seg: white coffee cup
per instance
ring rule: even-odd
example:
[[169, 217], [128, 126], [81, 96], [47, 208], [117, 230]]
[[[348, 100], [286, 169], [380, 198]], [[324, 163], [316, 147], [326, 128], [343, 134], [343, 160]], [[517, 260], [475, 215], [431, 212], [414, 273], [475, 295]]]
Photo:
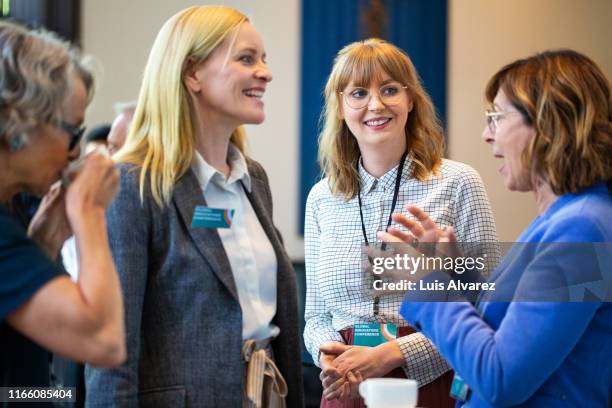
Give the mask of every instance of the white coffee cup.
[[418, 385], [417, 381], [409, 379], [383, 378], [375, 378], [373, 379], [368, 379], [362, 382], [359, 387], [359, 392], [368, 408], [415, 408], [417, 403], [418, 395]]

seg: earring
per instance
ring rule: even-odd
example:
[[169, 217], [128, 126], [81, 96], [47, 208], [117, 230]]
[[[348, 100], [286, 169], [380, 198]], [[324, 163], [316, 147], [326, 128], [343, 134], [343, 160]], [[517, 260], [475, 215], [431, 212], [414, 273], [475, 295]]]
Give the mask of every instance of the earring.
[[13, 137], [9, 139], [9, 148], [11, 152], [15, 152], [20, 150], [24, 145], [24, 139], [21, 135], [19, 136]]

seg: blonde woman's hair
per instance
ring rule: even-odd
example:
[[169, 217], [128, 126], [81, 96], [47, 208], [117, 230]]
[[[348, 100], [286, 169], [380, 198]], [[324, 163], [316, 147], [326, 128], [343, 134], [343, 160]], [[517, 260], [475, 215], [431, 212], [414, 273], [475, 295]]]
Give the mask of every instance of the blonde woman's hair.
[[533, 127], [535, 135], [522, 153], [522, 162], [533, 183], [542, 178], [549, 183], [553, 192], [558, 195], [575, 192], [599, 182], [607, 182], [609, 188], [612, 177], [612, 99], [609, 81], [599, 67], [590, 58], [571, 50], [556, 50], [540, 53], [530, 57], [512, 62], [501, 69], [490, 79], [485, 92], [487, 101], [492, 104], [498, 92], [501, 88], [511, 103], [521, 114], [526, 124]]
[[[114, 157], [117, 162], [131, 163], [140, 167], [140, 195], [143, 200], [147, 177], [149, 181], [151, 193], [157, 204], [162, 207], [169, 203], [175, 182], [188, 171], [193, 160], [195, 147], [195, 137], [193, 127], [195, 120], [193, 102], [183, 80], [184, 73], [189, 64], [197, 65], [205, 61], [214, 49], [219, 46], [230, 33], [235, 33], [244, 22], [248, 21], [247, 17], [236, 10], [225, 6], [194, 6], [181, 11], [169, 19], [160, 30], [153, 45], [146, 65], [133, 121], [124, 146]], [[230, 139], [233, 144], [244, 153], [245, 139], [244, 129], [240, 127], [235, 130]]]
[[319, 159], [323, 176], [327, 176], [333, 194], [342, 194], [347, 201], [356, 196], [360, 187], [357, 166], [361, 154], [356, 139], [341, 116], [341, 108], [342, 98], [340, 94], [351, 81], [355, 86], [368, 87], [372, 81], [380, 82], [383, 72], [407, 87], [406, 91], [412, 100], [413, 108], [409, 114], [405, 128], [407, 148], [414, 162], [412, 177], [425, 181], [431, 174], [436, 172], [441, 162], [444, 146], [444, 141], [441, 127], [430, 98], [424, 89], [409, 57], [397, 47], [381, 39], [373, 38], [367, 40], [351, 43], [338, 52], [324, 91], [325, 104], [321, 119], [323, 125], [319, 138]]

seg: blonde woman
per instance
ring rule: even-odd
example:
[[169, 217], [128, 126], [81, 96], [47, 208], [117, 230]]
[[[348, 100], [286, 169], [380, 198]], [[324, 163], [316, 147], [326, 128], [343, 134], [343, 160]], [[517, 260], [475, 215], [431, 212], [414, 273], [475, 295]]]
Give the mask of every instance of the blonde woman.
[[[338, 53], [325, 89], [324, 125], [320, 136], [319, 156], [325, 178], [312, 188], [307, 201], [305, 227], [307, 290], [304, 340], [315, 361], [322, 368], [321, 377], [324, 389], [321, 407], [365, 406], [357, 397], [357, 384], [367, 378], [387, 376], [405, 376], [416, 379], [421, 387], [419, 405], [431, 407], [445, 407], [454, 405], [448, 396], [452, 377], [449, 367], [426, 337], [413, 331], [399, 315], [401, 296], [374, 297], [363, 288], [361, 276], [361, 249], [363, 244], [376, 242], [376, 233], [389, 227], [391, 213], [409, 204], [423, 206], [439, 226], [453, 226], [462, 242], [495, 242], [497, 237], [488, 199], [479, 175], [467, 165], [443, 159], [443, 136], [430, 99], [421, 85], [414, 67], [407, 55], [393, 45], [377, 38], [349, 44]], [[382, 324], [395, 324], [397, 339], [366, 347], [354, 327], [358, 324], [359, 330], [377, 329]]]
[[267, 177], [261, 165], [246, 156], [243, 124], [258, 124], [265, 120], [262, 97], [271, 78], [261, 37], [245, 16], [232, 8], [217, 6], [188, 7], [168, 20], [157, 35], [148, 60], [134, 118], [126, 143], [115, 157], [121, 172], [121, 191], [109, 211], [109, 237], [125, 296], [128, 361], [118, 370], [87, 369], [87, 406], [206, 407], [270, 406], [302, 406], [301, 371], [299, 353], [296, 290], [292, 268], [272, 219], [272, 202]]

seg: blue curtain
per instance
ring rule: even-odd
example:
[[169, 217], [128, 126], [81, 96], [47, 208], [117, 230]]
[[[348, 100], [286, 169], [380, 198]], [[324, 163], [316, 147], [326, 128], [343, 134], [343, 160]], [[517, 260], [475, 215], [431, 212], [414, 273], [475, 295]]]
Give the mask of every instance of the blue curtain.
[[[320, 171], [317, 159], [317, 141], [319, 130], [319, 119], [323, 103], [323, 89], [333, 63], [333, 59], [338, 50], [349, 43], [363, 38], [363, 30], [360, 26], [362, 9], [369, 7], [369, 0], [302, 0], [301, 92], [300, 155], [300, 231], [303, 231], [304, 208], [309, 190], [320, 178]], [[408, 53], [421, 77], [425, 88], [431, 96], [439, 116], [444, 124], [446, 117], [446, 68], [447, 38], [447, 0], [383, 0], [387, 23], [383, 30], [383, 37]]]

